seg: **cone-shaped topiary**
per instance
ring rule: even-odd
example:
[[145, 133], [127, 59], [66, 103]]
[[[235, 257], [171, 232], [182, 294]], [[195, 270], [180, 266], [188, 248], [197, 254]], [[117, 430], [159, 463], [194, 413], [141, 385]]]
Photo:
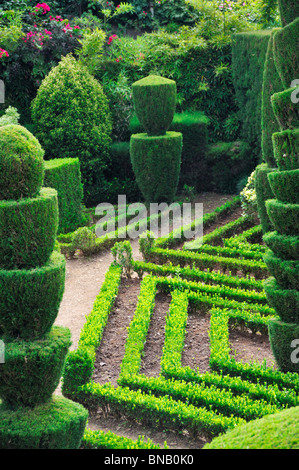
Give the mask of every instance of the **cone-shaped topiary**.
[[139, 188], [144, 198], [147, 203], [158, 203], [162, 202], [171, 203], [175, 196], [179, 180], [182, 148], [182, 134], [178, 132], [172, 132], [168, 131], [174, 116], [176, 101], [176, 82], [162, 77], [150, 76], [133, 83], [133, 97], [136, 114], [140, 122], [148, 133], [132, 134], [130, 142], [130, 158]]
[[104, 178], [104, 173], [110, 158], [109, 150], [111, 141], [112, 122], [108, 102], [101, 85], [92, 75], [69, 54], [55, 67], [51, 71], [43, 81], [32, 104], [32, 118], [36, 131], [36, 135], [45, 151], [45, 159], [60, 158], [79, 158], [84, 190], [84, 201], [87, 206], [99, 204], [100, 193]]
[[[70, 343], [70, 331], [66, 328], [53, 326], [63, 294], [65, 278], [65, 258], [59, 253], [53, 251], [58, 221], [58, 206], [56, 190], [49, 188], [41, 188], [38, 194], [34, 197], [18, 199], [14, 201], [0, 201], [1, 223], [0, 266], [5, 268], [0, 270], [0, 338], [4, 343], [4, 363], [0, 365], [0, 444], [0, 448], [74, 448], [79, 447], [87, 420], [87, 412], [84, 408], [64, 399], [60, 400], [53, 395], [61, 376]], [[18, 144], [13, 141], [24, 131], [15, 129], [6, 152], [12, 147], [15, 151], [15, 160], [18, 160]], [[38, 178], [36, 172], [32, 172], [32, 180], [43, 182], [43, 160]], [[34, 186], [27, 173], [27, 186]], [[32, 135], [27, 135], [29, 141], [37, 142]], [[18, 194], [18, 185], [14, 183], [15, 194]], [[9, 254], [13, 260], [9, 264]], [[21, 156], [23, 147], [19, 147]], [[6, 230], [4, 224], [10, 224]], [[3, 182], [6, 175], [1, 175]], [[6, 179], [8, 188], [10, 181]]]
[[[281, 320], [273, 320], [269, 322], [269, 336], [271, 347], [279, 369], [285, 372], [299, 372], [299, 363], [293, 358], [294, 342], [299, 336], [299, 265], [298, 261], [299, 207], [299, 191], [298, 182], [299, 160], [298, 156], [299, 140], [298, 126], [299, 122], [298, 103], [293, 99], [295, 88], [290, 88], [293, 79], [298, 77], [298, 46], [299, 18], [274, 34], [274, 58], [276, 66], [285, 90], [272, 95], [271, 100], [275, 116], [280, 127], [280, 132], [273, 133], [273, 148], [278, 170], [268, 174], [268, 180], [276, 199], [267, 200], [265, 204], [267, 212], [275, 230], [264, 236], [264, 240], [270, 249], [266, 253], [264, 259], [273, 278], [268, 279], [265, 283], [265, 291], [269, 303], [276, 311]], [[289, 14], [294, 15], [298, 8], [292, 0], [282, 0], [280, 4], [283, 23], [288, 23], [290, 19]]]
[[4, 126], [0, 126], [0, 200], [7, 200], [34, 197], [38, 194], [43, 182], [43, 160], [44, 152], [38, 140], [24, 127], [17, 125], [8, 125]]

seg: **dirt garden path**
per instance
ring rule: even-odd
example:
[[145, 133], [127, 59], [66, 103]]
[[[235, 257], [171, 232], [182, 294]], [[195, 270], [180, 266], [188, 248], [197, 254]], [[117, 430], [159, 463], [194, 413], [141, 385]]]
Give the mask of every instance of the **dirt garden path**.
[[[99, 293], [107, 271], [113, 259], [112, 253], [108, 250], [96, 256], [85, 258], [68, 259], [67, 262], [65, 291], [58, 316], [54, 325], [64, 326], [70, 329], [72, 336], [72, 345], [69, 350], [77, 349], [80, 333], [88, 315], [91, 311], [96, 297]], [[193, 441], [189, 435], [184, 432], [180, 435], [169, 431], [159, 431], [125, 420], [121, 420], [112, 416], [107, 418], [99, 411], [96, 416], [91, 416], [88, 421], [88, 427], [93, 430], [111, 431], [137, 440], [139, 435], [152, 439], [153, 442], [162, 446], [166, 440], [169, 448], [178, 449], [198, 448], [204, 445], [206, 441]], [[232, 198], [232, 196], [226, 196], [213, 193], [203, 193], [198, 196], [197, 201], [203, 203], [203, 209], [204, 213], [208, 213]], [[139, 240], [131, 240], [133, 255], [134, 259], [143, 259], [139, 251]], [[61, 394], [60, 386], [56, 389], [56, 394]]]

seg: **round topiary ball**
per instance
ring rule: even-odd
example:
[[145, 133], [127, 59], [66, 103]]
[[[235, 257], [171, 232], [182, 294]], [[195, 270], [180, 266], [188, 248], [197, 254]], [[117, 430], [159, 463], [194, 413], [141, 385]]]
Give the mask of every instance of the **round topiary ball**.
[[24, 198], [29, 198], [37, 196], [43, 183], [44, 173], [43, 160], [44, 152], [38, 140], [24, 127], [17, 125], [8, 125], [0, 127], [0, 199], [4, 200], [8, 200]]
[[100, 202], [101, 189], [105, 180], [104, 173], [110, 158], [109, 150], [111, 142], [112, 121], [108, 102], [101, 85], [88, 71], [84, 66], [80, 65], [72, 55], [67, 55], [51, 71], [43, 81], [32, 104], [32, 119], [35, 126], [36, 135], [45, 150], [45, 159], [60, 158], [79, 158], [84, 190], [84, 201], [87, 206], [95, 205]]

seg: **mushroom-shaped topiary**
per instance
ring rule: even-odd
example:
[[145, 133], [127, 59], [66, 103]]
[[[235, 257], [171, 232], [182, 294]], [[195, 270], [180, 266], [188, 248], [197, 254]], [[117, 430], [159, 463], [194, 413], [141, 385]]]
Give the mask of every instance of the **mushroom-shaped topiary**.
[[38, 140], [24, 127], [17, 125], [8, 125], [0, 127], [0, 199], [8, 200], [32, 197], [35, 197], [39, 192], [43, 183], [43, 160], [44, 152]]

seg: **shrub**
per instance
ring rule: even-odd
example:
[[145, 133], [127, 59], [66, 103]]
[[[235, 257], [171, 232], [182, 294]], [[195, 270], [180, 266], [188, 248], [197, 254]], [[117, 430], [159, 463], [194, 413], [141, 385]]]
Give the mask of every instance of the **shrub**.
[[271, 96], [271, 101], [274, 112], [280, 126], [281, 130], [292, 129], [297, 129], [299, 126], [299, 113], [297, 104], [292, 99], [292, 93], [297, 89], [294, 87], [285, 90], [281, 92], [276, 93]]
[[21, 126], [10, 124], [0, 128], [0, 199], [16, 199], [30, 197], [34, 197], [38, 194], [43, 182], [43, 158], [44, 152], [36, 138], [26, 129]]
[[271, 221], [275, 230], [282, 234], [291, 235], [295, 234], [299, 232], [299, 204], [295, 204], [285, 203], [280, 202], [275, 199], [271, 199], [265, 202], [268, 214]]
[[264, 282], [264, 287], [269, 304], [273, 307], [283, 322], [294, 323], [299, 323], [299, 294], [297, 290], [287, 289], [282, 289], [274, 278], [269, 278]]
[[58, 233], [63, 233], [76, 230], [82, 221], [82, 212], [83, 186], [81, 182], [80, 160], [76, 158], [70, 158], [66, 159], [62, 158], [45, 161], [45, 168], [44, 185], [56, 189], [58, 196], [59, 220]]
[[51, 188], [42, 188], [38, 197], [23, 199], [16, 201], [0, 201], [0, 267], [7, 269], [14, 269], [21, 268], [28, 269], [40, 266], [47, 262], [53, 250], [56, 238], [58, 223], [58, 208], [57, 193], [55, 189]]
[[168, 130], [173, 119], [176, 107], [176, 83], [172, 80], [153, 75], [144, 78], [134, 83], [132, 87], [135, 112], [140, 122], [149, 136], [164, 135], [167, 130]]
[[100, 85], [87, 71], [84, 67], [80, 66], [72, 56], [68, 55], [52, 70], [42, 83], [32, 106], [32, 117], [36, 130], [36, 134], [46, 151], [46, 158], [79, 158], [80, 162], [84, 189], [84, 200], [87, 205], [95, 205], [101, 199], [101, 188], [104, 178], [104, 171], [107, 167], [107, 163], [109, 159], [109, 152], [111, 128], [111, 120], [107, 100]]
[[[274, 51], [275, 63], [283, 85], [285, 89], [289, 88], [292, 82], [298, 75], [298, 65], [294, 59], [294, 54], [298, 47], [299, 22], [299, 18], [294, 17], [294, 21], [275, 33], [274, 38]], [[298, 5], [297, 7], [296, 6], [298, 12]]]
[[283, 26], [285, 26], [290, 23], [294, 20], [299, 16], [299, 6], [297, 1], [295, 0], [278, 0], [281, 21]]
[[181, 133], [169, 131], [164, 136], [154, 136], [150, 137], [144, 133], [132, 135], [130, 145], [130, 152], [133, 169], [135, 173], [137, 182], [145, 200], [150, 203], [155, 203], [164, 202], [168, 203], [173, 201], [176, 192], [179, 179], [181, 160], [182, 138]]
[[272, 223], [269, 217], [266, 209], [265, 202], [269, 199], [274, 197], [274, 196], [267, 178], [271, 170], [266, 163], [264, 163], [257, 166], [255, 170], [255, 188], [257, 204], [258, 215], [262, 226], [263, 232], [266, 233], [273, 229]]
[[0, 126], [3, 126], [11, 124], [16, 125], [20, 124], [19, 123], [20, 114], [19, 114], [17, 109], [11, 106], [9, 106], [6, 110], [3, 116], [1, 116], [0, 121]]
[[299, 175], [299, 167], [298, 169], [286, 171], [274, 171], [268, 174], [268, 179], [273, 192], [277, 200], [281, 202], [294, 204], [298, 202]]
[[279, 369], [283, 372], [299, 372], [299, 364], [295, 361], [292, 360], [292, 353], [294, 349], [293, 342], [294, 340], [298, 340], [299, 336], [299, 327], [298, 323], [293, 323], [285, 322], [278, 320], [271, 320], [269, 323], [269, 336], [271, 348], [276, 361], [279, 366]]
[[296, 260], [283, 260], [278, 257], [271, 252], [269, 249], [264, 256], [264, 260], [271, 275], [276, 278], [277, 282], [285, 289], [295, 289], [299, 290], [299, 262]]
[[277, 132], [273, 134], [272, 139], [273, 141], [274, 155], [277, 162], [278, 168], [280, 171], [291, 170], [295, 169], [299, 167], [299, 129], [290, 130], [288, 129], [281, 132]]
[[212, 440], [212, 442], [205, 445], [203, 449], [299, 449], [299, 443], [298, 438], [299, 406], [288, 410], [284, 410], [279, 413], [272, 414], [238, 427]]
[[5, 363], [1, 365], [0, 374], [0, 395], [4, 403], [12, 409], [24, 406], [34, 407], [38, 404], [49, 401], [59, 382], [63, 367], [66, 354], [68, 349], [71, 344], [70, 337], [70, 331], [62, 327], [53, 327], [50, 332], [41, 339], [34, 341], [16, 340], [5, 344]]

